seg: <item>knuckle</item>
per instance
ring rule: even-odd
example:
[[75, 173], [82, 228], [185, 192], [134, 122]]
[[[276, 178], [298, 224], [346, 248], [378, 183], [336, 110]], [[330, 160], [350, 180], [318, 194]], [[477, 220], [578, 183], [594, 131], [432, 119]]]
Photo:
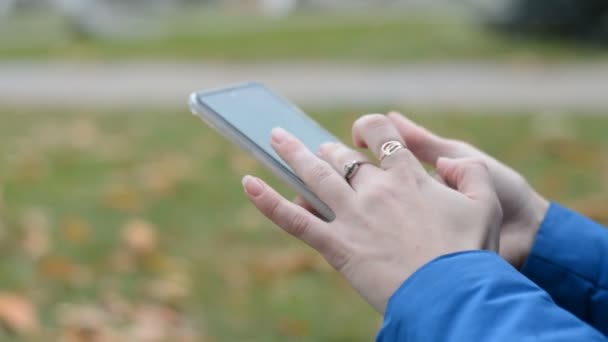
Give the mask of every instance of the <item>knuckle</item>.
[[317, 163], [311, 167], [309, 171], [309, 175], [311, 180], [317, 183], [321, 183], [325, 182], [328, 178], [330, 178], [333, 172], [333, 170], [327, 164], [323, 163]]
[[386, 203], [390, 199], [392, 199], [398, 196], [393, 186], [386, 182], [378, 182], [372, 186], [368, 191], [364, 192], [363, 196], [364, 195], [367, 203], [371, 205], [376, 205]]
[[287, 154], [288, 156], [299, 151], [300, 147], [300, 146], [299, 142], [294, 139], [290, 139], [282, 144], [282, 148], [283, 152]]
[[352, 263], [353, 255], [352, 249], [347, 242], [339, 238], [335, 235], [331, 234], [324, 242], [320, 242], [318, 250], [329, 264], [336, 270], [341, 273]]
[[349, 254], [340, 249], [337, 248], [330, 251], [324, 252], [324, 256], [328, 263], [333, 266], [336, 271], [342, 273], [350, 262]]
[[280, 209], [281, 203], [280, 199], [276, 198], [271, 198], [267, 200], [266, 201], [265, 212], [269, 218], [274, 219], [278, 218], [280, 213]]
[[305, 233], [309, 228], [310, 224], [310, 220], [306, 216], [301, 213], [294, 213], [290, 218], [288, 224], [289, 233], [296, 237], [300, 237], [305, 234]]
[[469, 158], [466, 162], [466, 163], [470, 168], [479, 170], [484, 172], [488, 172], [488, 167], [486, 162], [483, 159], [476, 157], [472, 158]]
[[412, 180], [415, 185], [420, 188], [430, 183], [429, 181], [432, 179], [427, 173], [419, 172], [415, 172], [411, 177]]

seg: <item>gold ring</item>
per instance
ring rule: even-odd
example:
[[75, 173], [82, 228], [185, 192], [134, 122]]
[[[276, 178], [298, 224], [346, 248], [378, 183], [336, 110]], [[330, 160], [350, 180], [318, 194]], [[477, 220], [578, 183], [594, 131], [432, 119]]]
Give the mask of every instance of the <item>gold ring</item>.
[[388, 141], [381, 146], [381, 154], [379, 158], [381, 162], [384, 158], [392, 155], [398, 151], [404, 148], [403, 144], [397, 141]]

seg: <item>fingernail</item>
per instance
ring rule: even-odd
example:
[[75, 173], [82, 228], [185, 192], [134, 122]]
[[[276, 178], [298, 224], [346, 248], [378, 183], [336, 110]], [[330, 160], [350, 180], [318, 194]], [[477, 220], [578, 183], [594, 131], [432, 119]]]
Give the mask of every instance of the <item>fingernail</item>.
[[253, 197], [256, 197], [262, 194], [264, 187], [262, 183], [259, 179], [256, 178], [248, 175], [247, 174], [244, 178], [243, 176], [242, 183], [244, 188], [247, 194]]
[[273, 142], [280, 144], [284, 141], [289, 137], [289, 133], [287, 131], [280, 127], [276, 127], [271, 131], [271, 135]]

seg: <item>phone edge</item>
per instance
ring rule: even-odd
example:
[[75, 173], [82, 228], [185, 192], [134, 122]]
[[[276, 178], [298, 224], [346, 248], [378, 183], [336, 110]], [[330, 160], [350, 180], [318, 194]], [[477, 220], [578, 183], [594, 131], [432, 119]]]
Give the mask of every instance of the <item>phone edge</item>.
[[[192, 114], [197, 116], [208, 125], [225, 138], [237, 146], [242, 150], [250, 154], [259, 162], [263, 165], [300, 195], [316, 210], [323, 220], [330, 222], [335, 219], [335, 213], [298, 178], [291, 177], [292, 172], [286, 170], [280, 165], [260, 147], [224, 120], [212, 109], [207, 106], [199, 100], [199, 94], [203, 94], [207, 95], [222, 91], [229, 91], [233, 89], [255, 85], [264, 86], [256, 82], [249, 82], [231, 86], [215, 89], [208, 91], [194, 92], [190, 95], [188, 103]], [[299, 108], [295, 107], [302, 115], [303, 113]]]

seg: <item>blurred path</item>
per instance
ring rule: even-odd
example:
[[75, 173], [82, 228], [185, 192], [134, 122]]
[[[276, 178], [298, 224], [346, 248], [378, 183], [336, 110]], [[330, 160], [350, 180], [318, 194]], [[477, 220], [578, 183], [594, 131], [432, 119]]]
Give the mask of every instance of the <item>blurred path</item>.
[[393, 66], [369, 66], [315, 63], [238, 65], [212, 64], [128, 63], [111, 64], [25, 63], [0, 63], [0, 104], [22, 105], [27, 104], [46, 106], [91, 106], [112, 108], [135, 106], [184, 106], [191, 90], [210, 88], [247, 80], [258, 80], [267, 84], [294, 101], [305, 106], [378, 105], [383, 107], [400, 105], [451, 108], [563, 110], [574, 108], [608, 113], [608, 63], [537, 66], [494, 64], [424, 64]]

